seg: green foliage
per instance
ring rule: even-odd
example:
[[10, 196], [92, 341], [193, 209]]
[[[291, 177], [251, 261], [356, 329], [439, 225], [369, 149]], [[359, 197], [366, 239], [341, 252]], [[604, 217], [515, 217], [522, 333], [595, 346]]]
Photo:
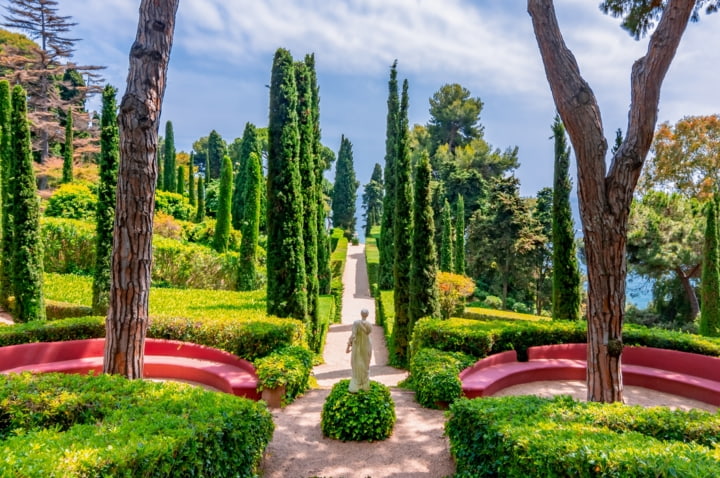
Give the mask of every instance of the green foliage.
[[454, 258], [454, 272], [457, 274], [464, 275], [466, 270], [465, 247], [465, 213], [464, 200], [462, 195], [459, 195], [457, 199], [455, 218], [455, 229]]
[[410, 381], [416, 393], [416, 399], [418, 403], [427, 408], [443, 408], [462, 396], [462, 384], [458, 376], [461, 371], [475, 363], [475, 358], [459, 352], [445, 352], [430, 348], [423, 348], [413, 355], [410, 361]]
[[222, 163], [223, 159], [226, 154], [226, 146], [225, 142], [217, 131], [212, 130], [208, 136], [207, 145], [207, 163], [209, 166], [209, 170], [206, 170], [206, 186], [210, 179], [218, 179], [220, 176]]
[[164, 161], [163, 170], [163, 190], [175, 193], [177, 188], [176, 165], [176, 151], [175, 147], [173, 126], [171, 121], [167, 121], [165, 129], [164, 148], [164, 152], [163, 157]]
[[380, 257], [379, 251], [377, 245], [377, 237], [369, 236], [365, 238], [365, 257], [367, 266], [367, 270], [371, 294], [375, 297], [377, 296], [378, 282], [379, 281]]
[[356, 178], [353, 161], [352, 143], [343, 135], [341, 138], [341, 143], [336, 166], [335, 182], [333, 187], [332, 206], [332, 218], [334, 227], [343, 229], [344, 232], [349, 238], [355, 234], [356, 221], [355, 214], [355, 206], [359, 184]]
[[94, 312], [100, 315], [106, 315], [109, 305], [109, 296], [111, 277], [111, 269], [112, 249], [116, 196], [117, 178], [119, 162], [119, 132], [117, 118], [116, 91], [114, 87], [108, 85], [103, 89], [102, 103], [99, 169], [100, 182], [98, 188], [97, 208], [95, 213], [96, 221], [95, 263], [94, 272], [92, 308]]
[[217, 220], [213, 242], [213, 248], [219, 252], [226, 252], [228, 248], [228, 243], [231, 226], [231, 210], [232, 188], [232, 181], [233, 177], [231, 160], [228, 156], [224, 156], [222, 166], [220, 180], [220, 187], [217, 212]]
[[708, 203], [706, 207], [706, 225], [704, 247], [704, 254], [702, 264], [701, 293], [701, 310], [699, 326], [700, 334], [708, 336], [720, 336], [720, 266], [718, 256], [718, 214], [717, 210], [718, 202], [718, 196], [714, 196]]
[[350, 393], [348, 389], [349, 380], [345, 379], [334, 385], [332, 390], [325, 402], [321, 415], [321, 428], [324, 436], [343, 441], [383, 441], [391, 435], [396, 420], [395, 407], [388, 387], [374, 381], [370, 381], [370, 389], [366, 391], [361, 390], [356, 393]]
[[177, 167], [177, 178], [176, 191], [178, 195], [184, 196], [185, 190], [184, 191], [185, 185], [185, 178], [184, 167], [181, 165]]
[[348, 240], [344, 235], [343, 229], [335, 228], [332, 235], [335, 246], [331, 258], [331, 272], [332, 276], [331, 285], [331, 294], [334, 298], [336, 307], [336, 316], [333, 322], [340, 323], [341, 321], [342, 301], [344, 289], [344, 285], [342, 279], [347, 258]]
[[439, 269], [444, 272], [452, 272], [454, 265], [453, 247], [452, 226], [450, 206], [446, 198], [442, 211], [442, 217], [441, 224], [442, 230]]
[[256, 372], [258, 377], [258, 391], [265, 389], [271, 389], [285, 387], [285, 393], [283, 397], [283, 404], [289, 404], [309, 389], [309, 379], [313, 366], [313, 353], [305, 347], [294, 345], [281, 348], [266, 356], [255, 361]]
[[483, 105], [481, 98], [472, 98], [469, 90], [458, 84], [445, 84], [430, 99], [430, 111], [431, 118], [428, 124], [428, 130], [431, 142], [431, 153], [434, 153], [438, 146], [447, 144], [452, 153], [456, 147], [467, 144], [471, 140], [482, 136], [483, 128], [478, 124]]
[[[10, 193], [9, 180], [13, 176], [12, 145], [11, 139], [12, 135], [12, 110], [10, 86], [9, 81], [2, 79], [0, 83], [0, 208], [1, 217], [0, 252], [0, 305], [6, 308], [8, 298], [13, 295], [12, 286], [12, 239], [13, 233], [12, 212], [13, 208], [12, 201], [14, 196]], [[0, 36], [4, 42], [8, 35], [15, 35], [0, 29]]]
[[262, 185], [262, 171], [259, 157], [255, 152], [251, 152], [247, 160], [248, 162], [244, 190], [243, 206], [242, 210], [243, 216], [240, 222], [242, 240], [240, 250], [240, 261], [238, 273], [238, 290], [252, 290], [258, 287], [258, 281], [256, 267], [260, 217], [260, 201]]
[[439, 301], [440, 313], [443, 319], [448, 319], [452, 316], [464, 317], [464, 306], [466, 298], [472, 295], [475, 289], [475, 285], [471, 278], [457, 274], [442, 272], [438, 274], [439, 294]]
[[44, 255], [43, 263], [45, 272], [90, 274], [94, 270], [95, 264], [96, 238], [93, 226], [88, 222], [70, 219], [46, 217], [41, 220], [40, 236], [44, 245], [43, 251]]
[[[383, 326], [386, 343], [389, 351], [393, 349], [393, 333], [395, 317], [394, 300], [394, 293], [391, 289], [390, 291], [378, 290], [378, 294], [375, 298], [376, 314], [376, 324]], [[390, 365], [400, 365], [395, 362], [394, 357], [390, 355], [389, 359]]]
[[248, 179], [248, 171], [251, 166], [249, 163], [251, 153], [255, 153], [259, 158], [261, 154], [260, 144], [258, 140], [255, 126], [248, 122], [245, 126], [240, 146], [237, 151], [237, 155], [231, 159], [238, 165], [238, 171], [235, 177], [232, 198], [232, 206], [231, 210], [232, 220], [232, 224], [235, 229], [240, 229], [245, 215], [245, 196], [247, 195], [246, 186]]
[[13, 230], [12, 283], [16, 301], [14, 313], [15, 320], [21, 322], [45, 319], [45, 310], [42, 286], [43, 262], [42, 242], [40, 240], [40, 213], [33, 167], [29, 123], [27, 116], [27, 93], [21, 86], [15, 85], [12, 94], [12, 131], [12, 153], [15, 161], [13, 171]]
[[583, 477], [602, 476], [608, 477], [683, 476], [691, 477], [712, 476], [717, 468], [716, 444], [720, 437], [720, 417], [701, 411], [674, 411], [660, 407], [646, 408], [618, 403], [609, 404], [577, 402], [566, 396], [547, 399], [531, 396], [516, 396], [502, 398], [460, 399], [451, 406], [446, 432], [450, 439], [452, 454], [457, 462], [457, 477], [474, 477], [579, 476]]
[[287, 50], [277, 49], [273, 63], [270, 88], [270, 113], [268, 131], [267, 230], [267, 313], [283, 317], [293, 317], [303, 321], [307, 320], [307, 309], [305, 255], [303, 239], [303, 204], [298, 159], [298, 138], [297, 95], [293, 59]]
[[380, 164], [376, 163], [369, 183], [364, 186], [362, 198], [362, 204], [365, 211], [363, 215], [365, 218], [365, 236], [369, 236], [372, 228], [380, 225], [382, 218], [384, 189], [382, 168]]
[[194, 152], [191, 151], [189, 160], [188, 175], [188, 201], [193, 210], [196, 206], [196, 197], [197, 193], [195, 183], [194, 155]]
[[378, 245], [380, 252], [380, 266], [379, 285], [381, 289], [387, 290], [393, 288], [394, 280], [394, 264], [395, 258], [394, 241], [395, 237], [394, 228], [396, 189], [396, 168], [399, 128], [400, 103], [398, 90], [397, 73], [397, 59], [391, 67], [388, 85], [389, 91], [387, 103], [386, 146], [385, 158], [384, 179], [385, 195], [383, 201], [383, 210], [381, 228], [381, 235]]
[[195, 219], [195, 222], [202, 222], [205, 218], [206, 213], [205, 202], [205, 191], [204, 180], [201, 175], [198, 179], [197, 204]]
[[414, 322], [424, 317], [440, 318], [440, 308], [437, 275], [438, 271], [435, 245], [434, 240], [427, 240], [434, 237], [435, 232], [430, 190], [431, 171], [429, 160], [426, 153], [424, 153], [415, 171], [415, 188], [414, 186], [412, 241], [410, 273], [410, 292], [408, 312], [410, 326], [408, 334], [412, 334], [412, 326]]
[[173, 189], [173, 192], [167, 191], [156, 191], [155, 196], [155, 212], [162, 212], [181, 220], [190, 220], [193, 210], [189, 203], [182, 195], [178, 194]]
[[62, 183], [67, 183], [73, 181], [73, 162], [74, 148], [73, 144], [74, 138], [73, 125], [72, 106], [67, 110], [65, 130], [65, 141], [63, 151]]
[[274, 429], [271, 415], [263, 404], [227, 394], [216, 393], [183, 384], [129, 380], [113, 375], [88, 376], [56, 374], [2, 376], [0, 399], [4, 405], [5, 426], [0, 433], [0, 446], [4, 458], [0, 468], [3, 475], [80, 477], [85, 476], [255, 476]]
[[58, 217], [70, 219], [94, 220], [97, 209], [97, 197], [86, 184], [76, 183], [66, 183], [57, 188], [47, 202], [44, 214], [49, 217]]
[[153, 240], [153, 263], [152, 278], [154, 284], [186, 288], [224, 289], [231, 290], [237, 290], [237, 269], [239, 265], [239, 254], [235, 252], [217, 253], [205, 247], [156, 236]]

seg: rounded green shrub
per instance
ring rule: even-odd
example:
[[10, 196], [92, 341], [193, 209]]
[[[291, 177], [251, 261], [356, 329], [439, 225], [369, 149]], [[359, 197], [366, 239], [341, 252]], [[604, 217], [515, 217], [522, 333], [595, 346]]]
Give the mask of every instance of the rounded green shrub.
[[370, 380], [370, 390], [350, 393], [348, 389], [349, 380], [345, 379], [336, 384], [324, 404], [321, 416], [321, 428], [324, 435], [330, 438], [346, 441], [375, 441], [387, 439], [391, 434], [396, 420], [395, 407], [388, 387], [377, 382]]
[[412, 356], [410, 363], [411, 382], [416, 392], [416, 400], [423, 406], [429, 408], [444, 408], [462, 395], [462, 385], [458, 375], [464, 369], [472, 365], [475, 361], [474, 357], [458, 352], [444, 352], [430, 348], [422, 348]]
[[254, 362], [259, 382], [258, 390], [286, 387], [283, 399], [284, 404], [290, 403], [300, 395], [309, 389], [309, 379], [313, 364], [313, 353], [303, 346], [291, 345], [279, 349], [267, 356], [259, 359]]
[[86, 185], [79, 183], [66, 183], [59, 187], [48, 200], [44, 215], [52, 217], [59, 217], [71, 219], [95, 220], [96, 206], [97, 199], [95, 194]]
[[155, 198], [155, 211], [168, 214], [180, 220], [190, 220], [193, 210], [187, 199], [181, 195], [174, 192], [160, 191], [156, 191]]

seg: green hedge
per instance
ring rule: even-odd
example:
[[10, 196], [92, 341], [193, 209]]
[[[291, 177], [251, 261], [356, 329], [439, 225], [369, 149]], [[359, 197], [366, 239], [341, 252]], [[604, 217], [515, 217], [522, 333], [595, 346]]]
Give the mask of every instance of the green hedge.
[[378, 292], [379, 270], [380, 266], [379, 259], [379, 250], [377, 246], [377, 241], [375, 237], [366, 237], [365, 248], [365, 255], [371, 295], [376, 298]]
[[410, 378], [409, 385], [415, 390], [417, 402], [428, 408], [443, 408], [462, 396], [462, 385], [458, 376], [460, 371], [470, 366], [475, 362], [475, 358], [459, 352], [444, 352], [430, 348], [424, 348], [414, 354], [410, 362]]
[[274, 427], [271, 416], [264, 404], [230, 395], [206, 391], [201, 388], [175, 383], [159, 383], [137, 380], [130, 381], [120, 377], [107, 375], [89, 376], [55, 374], [0, 376], [0, 475], [36, 477], [57, 476], [69, 477], [92, 476], [184, 476], [255, 477], [264, 451], [272, 436]]
[[500, 398], [461, 399], [451, 405], [446, 430], [457, 467], [457, 477], [515, 477], [542, 476], [605, 477], [672, 477], [704, 477], [717, 476], [720, 460], [720, 415], [696, 410], [685, 412], [660, 407], [646, 408], [625, 405], [576, 402], [566, 395], [547, 400], [532, 395]]
[[341, 229], [335, 228], [332, 233], [331, 240], [334, 247], [330, 258], [331, 264], [331, 294], [335, 298], [336, 308], [336, 315], [334, 319], [335, 324], [342, 322], [342, 300], [344, 289], [342, 280], [347, 257], [348, 239], [344, 237]]
[[286, 386], [283, 401], [286, 405], [309, 389], [309, 379], [313, 364], [313, 353], [302, 346], [288, 346], [277, 350], [269, 355], [254, 361], [259, 381], [258, 391]]
[[379, 294], [375, 296], [376, 314], [376, 323], [383, 327], [385, 337], [388, 349], [390, 351], [394, 350], [392, 339], [392, 334], [394, 323], [395, 312], [394, 305], [394, 290], [378, 290]]
[[49, 217], [45, 217], [41, 221], [40, 233], [43, 243], [43, 251], [44, 255], [43, 262], [45, 272], [58, 273], [72, 273], [91, 274], [94, 269], [95, 257], [95, 226], [88, 222], [79, 220]]

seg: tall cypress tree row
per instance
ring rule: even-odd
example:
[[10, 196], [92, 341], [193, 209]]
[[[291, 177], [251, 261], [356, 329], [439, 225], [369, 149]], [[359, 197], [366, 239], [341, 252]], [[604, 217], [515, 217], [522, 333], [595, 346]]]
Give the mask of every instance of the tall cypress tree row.
[[400, 107], [397, 77], [397, 59], [390, 69], [390, 79], [388, 85], [389, 91], [387, 103], [386, 138], [386, 151], [385, 155], [384, 180], [385, 194], [383, 202], [383, 210], [381, 226], [381, 235], [379, 243], [380, 262], [379, 281], [379, 287], [386, 290], [391, 289], [394, 283], [394, 262], [395, 258], [394, 247], [394, 223], [396, 190], [395, 169], [395, 164], [397, 156], [398, 128], [398, 118]]
[[441, 243], [440, 260], [440, 270], [444, 272], [453, 272], [454, 268], [453, 243], [455, 239], [452, 235], [452, 226], [450, 206], [446, 198], [442, 210], [442, 219], [441, 223], [442, 229]]
[[[407, 354], [411, 331], [411, 325], [409, 313], [410, 293], [410, 280], [411, 258], [409, 252], [412, 247], [413, 230], [412, 217], [412, 202], [411, 165], [408, 141], [408, 108], [409, 104], [408, 93], [408, 81], [404, 80], [402, 90], [401, 102], [398, 125], [398, 142], [394, 176], [395, 182], [395, 192], [393, 229], [394, 235], [394, 295], [395, 321], [392, 335], [393, 339], [395, 360], [402, 365], [406, 364], [408, 358]], [[426, 239], [431, 243], [431, 236]]]
[[230, 233], [231, 223], [231, 204], [233, 180], [232, 162], [228, 156], [224, 156], [220, 176], [220, 181], [218, 197], [218, 204], [216, 216], [217, 220], [213, 240], [213, 246], [216, 251], [223, 252], [227, 251]]
[[12, 99], [12, 151], [15, 162], [13, 182], [14, 192], [13, 208], [14, 240], [13, 267], [13, 288], [16, 300], [15, 319], [19, 322], [26, 322], [34, 320], [42, 320], [46, 319], [43, 292], [43, 253], [40, 235], [40, 212], [32, 160], [31, 139], [27, 115], [26, 92], [21, 86], [17, 85], [13, 88]]
[[195, 222], [201, 222], [205, 220], [206, 213], [205, 208], [205, 194], [204, 179], [202, 175], [198, 178], [197, 195], [197, 207], [196, 211]]
[[188, 177], [188, 194], [189, 204], [194, 207], [196, 204], [195, 176], [194, 169], [194, 152], [191, 151], [189, 160]]
[[12, 250], [13, 226], [12, 222], [13, 196], [10, 192], [9, 183], [14, 165], [13, 157], [11, 153], [12, 144], [11, 140], [12, 136], [12, 108], [10, 86], [8, 80], [0, 80], [0, 166], [1, 216], [2, 232], [0, 236], [0, 303], [6, 310], [8, 306], [8, 298], [13, 295], [12, 286]]
[[177, 187], [176, 183], [177, 179], [176, 174], [176, 155], [173, 126], [171, 121], [167, 121], [165, 129], [164, 156], [164, 172], [163, 187], [165, 191], [176, 192]]
[[359, 184], [356, 178], [353, 162], [352, 143], [343, 135], [341, 138], [341, 142], [336, 165], [336, 173], [332, 199], [332, 218], [334, 227], [343, 229], [347, 237], [351, 237], [355, 233], [356, 219], [355, 215], [356, 211], [355, 207], [357, 196], [357, 191]]
[[207, 163], [209, 166], [209, 174], [208, 178], [213, 179], [219, 178], [221, 173], [221, 167], [225, 154], [226, 156], [225, 146], [222, 138], [216, 130], [212, 130], [208, 137], [207, 150]]
[[557, 319], [580, 320], [581, 288], [581, 281], [576, 252], [574, 232], [570, 201], [571, 185], [569, 175], [570, 150], [566, 142], [565, 130], [560, 118], [556, 115], [552, 128], [555, 146], [554, 182], [552, 212], [553, 219], [552, 228], [553, 258], [553, 265], [552, 318]]
[[253, 290], [257, 288], [256, 255], [259, 234], [260, 212], [260, 197], [263, 184], [262, 170], [259, 155], [253, 150], [247, 160], [247, 173], [244, 191], [245, 196], [243, 200], [243, 217], [240, 222], [240, 228], [242, 240], [240, 248], [240, 256], [238, 276], [238, 290]]
[[456, 207], [455, 222], [454, 267], [454, 272], [461, 275], [465, 274], [466, 261], [465, 256], [465, 213], [464, 200], [462, 195], [458, 195]]
[[317, 223], [317, 213], [318, 203], [315, 173], [316, 169], [314, 146], [314, 121], [312, 109], [313, 96], [310, 67], [304, 61], [295, 63], [295, 76], [298, 95], [297, 108], [299, 139], [299, 170], [303, 203], [303, 238], [305, 253], [306, 286], [307, 300], [308, 326], [306, 331], [310, 348], [316, 352], [320, 352], [322, 348], [322, 332], [319, 317], [319, 291], [317, 249], [318, 238]]
[[423, 153], [415, 172], [412, 231], [411, 265], [410, 274], [409, 324], [408, 339], [412, 334], [412, 329], [417, 320], [425, 317], [440, 318], [439, 294], [437, 278], [437, 257], [434, 240], [434, 220], [431, 202], [431, 167], [427, 153]]
[[237, 159], [239, 163], [238, 172], [235, 177], [232, 201], [232, 223], [234, 228], [241, 229], [241, 222], [244, 216], [244, 207], [245, 185], [249, 167], [248, 162], [250, 154], [254, 152], [259, 155], [261, 154], [255, 126], [250, 122], [246, 123], [242, 138], [242, 141]]
[[716, 192], [715, 197], [708, 201], [706, 208], [706, 225], [701, 278], [701, 310], [699, 324], [699, 331], [702, 336], [720, 336], [720, 274], [718, 256], [718, 198]]
[[176, 190], [177, 194], [182, 195], [184, 195], [184, 188], [185, 184], [184, 177], [185, 179], [184, 167], [181, 165], [177, 167], [177, 179]]
[[72, 106], [68, 109], [65, 130], [65, 141], [63, 153], [62, 183], [70, 183], [73, 179], [73, 161], [74, 149], [73, 142], [74, 140]]
[[289, 51], [281, 48], [275, 54], [271, 75], [270, 94], [270, 110], [268, 132], [267, 225], [267, 313], [281, 317], [292, 317], [306, 322], [307, 310], [306, 284], [303, 236], [303, 206], [298, 159], [298, 144], [299, 140], [297, 110], [297, 94], [293, 61]]
[[103, 90], [102, 99], [100, 142], [99, 173], [98, 198], [96, 209], [96, 256], [92, 290], [92, 304], [93, 312], [98, 315], [104, 315], [108, 313], [111, 275], [111, 267], [113, 232], [115, 213], [116, 193], [119, 158], [119, 134], [117, 118], [116, 89], [108, 84]]

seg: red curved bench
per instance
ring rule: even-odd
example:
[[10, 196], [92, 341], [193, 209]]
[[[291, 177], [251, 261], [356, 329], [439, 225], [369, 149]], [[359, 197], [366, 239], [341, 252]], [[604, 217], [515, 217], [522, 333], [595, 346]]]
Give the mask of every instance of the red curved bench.
[[[225, 351], [188, 342], [154, 339], [146, 339], [143, 376], [149, 378], [188, 380], [210, 386], [223, 392], [258, 400], [261, 396], [257, 391], [258, 381], [254, 367], [251, 363]], [[103, 368], [104, 348], [105, 339], [86, 339], [69, 341], [34, 343], [0, 347], [0, 373], [6, 374], [28, 371], [40, 373], [54, 372], [87, 374], [90, 370], [100, 374]]]
[[[627, 346], [623, 349], [622, 362], [623, 384], [643, 387], [673, 394], [720, 406], [720, 358], [660, 348]], [[528, 362], [519, 362], [513, 357], [514, 351], [493, 355], [479, 361], [471, 367], [462, 371], [460, 375], [464, 395], [470, 398], [489, 396], [506, 387], [527, 382], [546, 380], [586, 380], [587, 344], [563, 344], [532, 347], [528, 348]]]

